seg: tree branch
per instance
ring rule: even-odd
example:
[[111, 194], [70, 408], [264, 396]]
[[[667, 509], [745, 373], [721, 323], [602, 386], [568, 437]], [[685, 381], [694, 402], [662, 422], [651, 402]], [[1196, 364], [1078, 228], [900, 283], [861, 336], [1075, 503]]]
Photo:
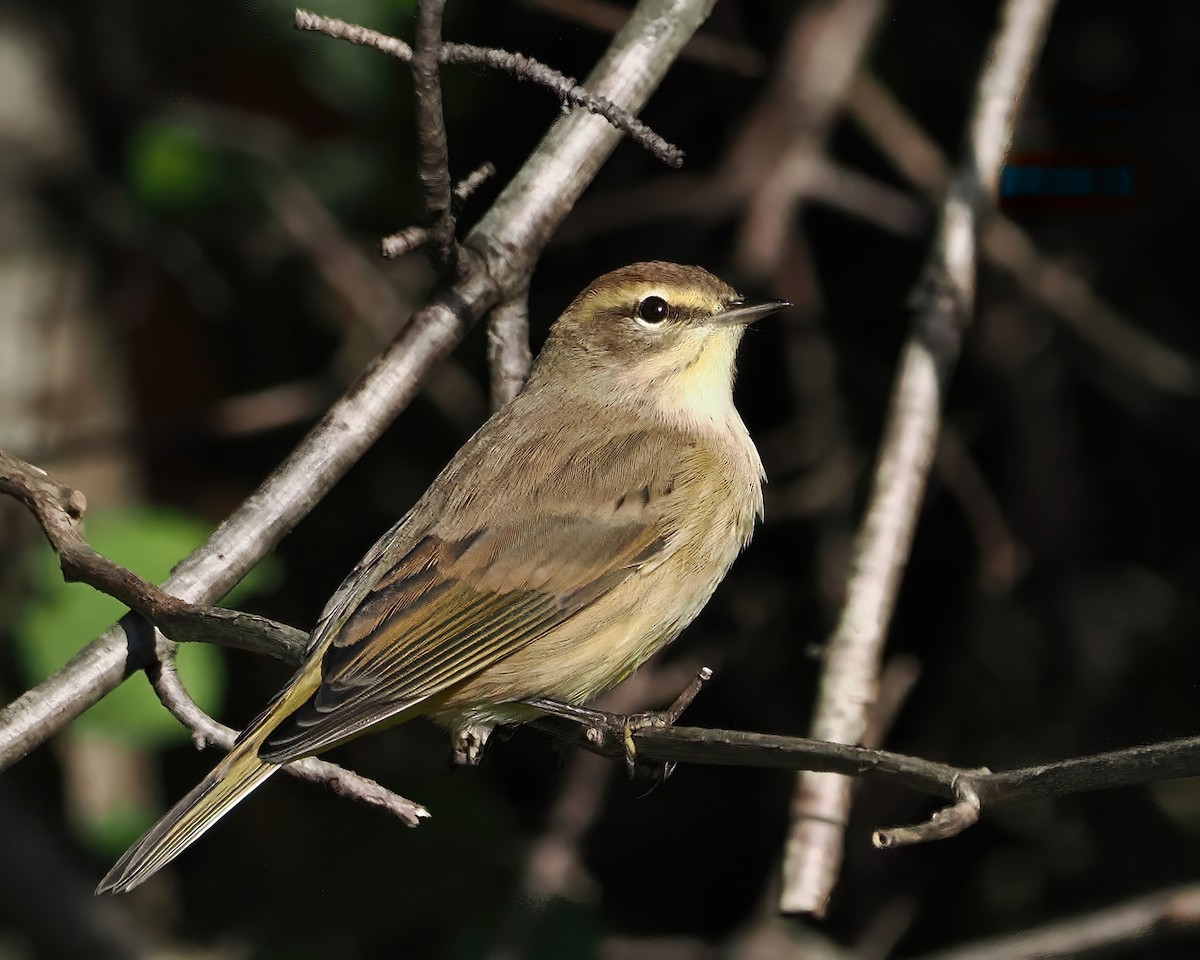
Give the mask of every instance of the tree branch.
[[[0, 492], [24, 501], [38, 521], [57, 555], [66, 581], [81, 581], [123, 602], [146, 619], [138, 624], [126, 618], [121, 622], [128, 633], [159, 628], [174, 641], [199, 640], [264, 653], [296, 664], [301, 661], [309, 635], [301, 631], [258, 616], [209, 606], [191, 604], [174, 597], [99, 554], [85, 541], [80, 528], [87, 501], [83, 493], [53, 479], [44, 471], [0, 450]], [[429, 813], [422, 807], [391, 792], [371, 780], [330, 763], [301, 761], [286, 768], [294, 776], [331, 786], [337, 793], [387, 810], [413, 826]], [[210, 743], [229, 751], [236, 740], [236, 732], [209, 718], [187, 694], [181, 684], [172, 659], [163, 655], [150, 667], [151, 682], [161, 701], [176, 718], [191, 730], [198, 749]], [[147, 636], [144, 647], [154, 647], [154, 640]]]
[[121, 601], [176, 641], [202, 641], [267, 655], [298, 664], [308, 639], [306, 632], [247, 613], [184, 601], [147, 582], [95, 551], [81, 533], [81, 519], [86, 509], [86, 496], [48, 475], [44, 470], [0, 450], [0, 492], [21, 500], [31, 510], [58, 557], [65, 581], [81, 581]]
[[[456, 345], [483, 312], [527, 285], [532, 268], [544, 245], [617, 144], [621, 134], [600, 117], [579, 111], [557, 122], [463, 244], [464, 272], [453, 285], [436, 293], [277, 469], [163, 584], [165, 592], [194, 603], [211, 602], [223, 595], [321, 499], [415, 395], [428, 371]], [[119, 624], [88, 645], [54, 675], [0, 710], [0, 770], [15, 762], [112, 690], [127, 676], [153, 662], [154, 650], [129, 638]], [[690, 36], [708, 14], [715, 0], [643, 0], [587, 80], [589, 88], [626, 110], [639, 111]]]
[[[1192, 737], [1003, 771], [957, 766], [891, 752], [805, 738], [727, 730], [671, 726], [638, 728], [633, 734], [638, 759], [644, 761], [798, 770], [895, 781], [921, 793], [954, 801], [953, 805], [935, 813], [922, 825], [876, 831], [875, 844], [880, 848], [947, 838], [962, 832], [994, 807], [1035, 798], [1047, 799], [1099, 790], [1200, 775], [1200, 737]], [[595, 726], [547, 715], [530, 723], [535, 729], [621, 763], [625, 759], [623, 739]]]
[[[937, 236], [913, 299], [915, 314], [896, 380], [873, 487], [858, 538], [841, 618], [826, 648], [823, 675], [811, 730], [817, 739], [854, 743], [862, 737], [874, 697], [883, 644], [938, 438], [943, 392], [956, 362], [973, 307], [976, 257], [975, 238], [979, 215], [994, 202], [999, 171], [1007, 152], [1017, 110], [1046, 32], [1054, 0], [1007, 0], [985, 61], [968, 130], [964, 160], [948, 191]], [[805, 773], [798, 780], [784, 862], [780, 904], [783, 911], [822, 913], [839, 872], [850, 797], [849, 781], [832, 775]]]
[[451, 206], [451, 181], [449, 169], [448, 146], [443, 113], [439, 67], [441, 52], [441, 30], [445, 0], [421, 0], [418, 4], [411, 69], [414, 83], [415, 120], [418, 148], [417, 174], [423, 189], [426, 214], [430, 222], [428, 230], [434, 260], [443, 276], [453, 277], [457, 264], [457, 245], [455, 237], [455, 216]]
[[[410, 826], [416, 826], [431, 815], [426, 808], [387, 789], [375, 781], [327, 761], [309, 757], [285, 765], [282, 769], [292, 777], [329, 787], [340, 796], [381, 809], [395, 816]], [[191, 700], [179, 679], [173, 661], [163, 660], [150, 670], [152, 684], [160, 700], [175, 717], [193, 732], [193, 739], [199, 749], [211, 744], [227, 751], [232, 749], [237, 739], [237, 732], [213, 720]]]
[[492, 309], [488, 323], [488, 360], [491, 373], [491, 402], [493, 411], [506, 403], [520, 391], [528, 375], [532, 360], [529, 341], [528, 291], [521, 291], [516, 296]]
[[1061, 958], [1090, 954], [1094, 951], [1122, 944], [1136, 945], [1137, 955], [1148, 956], [1149, 939], [1157, 934], [1194, 930], [1200, 926], [1200, 885], [1192, 884], [1171, 888], [1088, 913], [990, 939], [971, 942], [921, 956], [919, 960], [1041, 960], [1048, 957]]
[[[994, 773], [840, 743], [756, 733], [647, 725], [632, 735], [641, 760], [795, 769], [892, 778], [922, 792], [957, 801], [919, 825], [877, 830], [873, 840], [879, 848], [919, 843], [954, 836], [973, 824], [987, 807], [1034, 797], [1045, 798], [1200, 774], [1200, 736]], [[59, 556], [67, 579], [83, 581], [129, 605], [147, 619], [122, 621], [130, 635], [148, 632], [146, 621], [180, 640], [176, 625], [183, 624], [185, 634], [198, 640], [224, 643], [227, 623], [250, 623], [260, 640], [238, 645], [297, 663], [302, 659], [305, 633], [263, 618], [179, 601], [95, 552], [78, 531], [85, 497], [31, 465], [0, 451], [0, 492], [17, 497], [32, 510]], [[194, 733], [198, 748], [212, 743], [229, 750], [237, 734], [208, 717], [184, 691], [170, 657], [160, 657], [150, 666], [151, 682], [165, 707]], [[295, 765], [294, 775], [330, 785], [343, 795], [387, 809], [411, 823], [428, 814], [422, 808], [353, 773], [329, 763], [306, 760]], [[628, 758], [623, 732], [547, 715], [534, 722], [535, 728], [622, 763]], [[676, 703], [685, 705], [711, 671], [703, 670]], [[139, 647], [153, 648], [153, 639], [147, 636]], [[283, 638], [273, 649], [273, 638]]]
[[[384, 237], [381, 241], [381, 253], [385, 258], [396, 259], [428, 242], [430, 238], [430, 228], [414, 226]], [[466, 201], [474, 191], [495, 173], [495, 166], [489, 162], [485, 162], [455, 186], [452, 192], [453, 208]]]
[[[684, 154], [679, 148], [667, 142], [614, 100], [594, 92], [550, 67], [524, 55], [493, 48], [484, 48], [466, 44], [446, 43], [441, 45], [440, 60], [446, 64], [473, 64], [491, 67], [511, 74], [520, 80], [531, 81], [549, 89], [565, 101], [603, 117], [662, 162], [676, 168], [682, 165]], [[335, 18], [322, 16], [305, 10], [297, 10], [295, 22], [298, 29], [322, 32], [331, 37], [374, 48], [406, 62], [413, 59], [413, 49], [401, 40]]]

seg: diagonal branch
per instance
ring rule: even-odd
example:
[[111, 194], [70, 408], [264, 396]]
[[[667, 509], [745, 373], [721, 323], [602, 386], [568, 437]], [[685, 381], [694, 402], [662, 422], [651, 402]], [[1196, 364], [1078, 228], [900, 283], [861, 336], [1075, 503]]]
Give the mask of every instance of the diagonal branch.
[[[295, 664], [301, 660], [309, 636], [302, 631], [242, 612], [188, 603], [170, 595], [96, 552], [81, 534], [81, 518], [86, 509], [86, 496], [33, 466], [0, 450], [0, 492], [21, 500], [32, 511], [58, 556], [66, 581], [81, 581], [123, 602], [146, 619], [142, 622], [128, 617], [122, 621], [125, 631], [147, 631], [147, 621], [177, 640], [199, 640], [264, 653]], [[388, 810], [413, 826], [429, 812], [371, 780], [330, 763], [302, 761], [287, 768], [292, 775], [331, 786], [338, 793]], [[191, 731], [199, 748], [209, 743], [231, 750], [237, 733], [209, 718], [184, 691], [171, 657], [163, 656], [150, 668], [151, 682], [164, 705]], [[147, 638], [145, 648], [153, 646], [153, 639]]]
[[[486, 310], [527, 286], [532, 268], [548, 240], [620, 140], [620, 133], [599, 116], [578, 112], [556, 123], [462, 245], [463, 273], [450, 287], [437, 291], [281, 465], [193, 554], [180, 563], [162, 589], [192, 603], [210, 603], [222, 596], [323, 498], [416, 394], [430, 369], [447, 354]], [[0, 770], [14, 763], [116, 687], [127, 676], [154, 662], [154, 649], [129, 637], [119, 624], [91, 642], [54, 675], [0, 710]], [[710, 11], [714, 0], [643, 0], [587, 80], [589, 88], [627, 111], [640, 110], [683, 46]]]
[[[976, 254], [975, 238], [979, 216], [994, 203], [999, 170], [1006, 156], [1017, 111], [1048, 26], [1054, 0], [1007, 0], [981, 75], [965, 147], [965, 157], [946, 197], [939, 230], [913, 299], [914, 320], [897, 375], [873, 487], [857, 541], [841, 618], [826, 648], [823, 675], [811, 729], [815, 739], [855, 743], [862, 737], [874, 697], [883, 645], [937, 443], [943, 395], [973, 310]], [[833, 775], [809, 773], [798, 778], [785, 854], [780, 905], [785, 912], [823, 913], [840, 868], [850, 797], [850, 781]]]

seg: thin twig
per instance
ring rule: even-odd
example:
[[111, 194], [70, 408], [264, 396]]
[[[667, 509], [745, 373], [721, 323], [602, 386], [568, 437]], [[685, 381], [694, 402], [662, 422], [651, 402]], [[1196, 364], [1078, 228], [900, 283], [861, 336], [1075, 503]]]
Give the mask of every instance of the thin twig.
[[[811, 729], [815, 738], [852, 743], [861, 739], [875, 694], [882, 648], [937, 442], [944, 389], [955, 364], [973, 306], [975, 273], [975, 231], [980, 213], [994, 201], [999, 170], [1006, 155], [1016, 114], [1048, 25], [1054, 0], [1008, 0], [987, 56], [977, 92], [962, 165], [948, 192], [937, 237], [915, 296], [913, 330], [903, 352], [871, 494], [857, 542], [842, 615], [826, 649], [824, 671]], [[839, 873], [850, 795], [848, 780], [833, 775], [805, 773], [798, 780], [784, 862], [780, 905], [785, 912], [823, 912]]]
[[[283, 766], [284, 772], [299, 779], [327, 786], [340, 796], [358, 801], [391, 813], [409, 826], [416, 826], [431, 815], [426, 808], [387, 789], [373, 780], [329, 762], [312, 758], [305, 758]], [[192, 731], [197, 748], [202, 749], [210, 744], [227, 751], [233, 748], [237, 738], [237, 732], [212, 719], [192, 701], [180, 681], [173, 662], [166, 660], [150, 671], [152, 684], [161, 702], [177, 719]]]
[[417, 173], [423, 189], [425, 212], [429, 221], [428, 232], [433, 259], [443, 276], [453, 277], [457, 266], [457, 246], [455, 236], [455, 215], [452, 208], [447, 136], [444, 121], [440, 79], [441, 31], [445, 0], [419, 0], [411, 65], [415, 102], [415, 121], [418, 149]]
[[429, 231], [426, 227], [412, 226], [384, 237], [379, 244], [382, 256], [389, 259], [397, 259], [427, 243], [429, 239]]
[[496, 49], [456, 43], [445, 45], [445, 62], [449, 64], [479, 64], [511, 74], [519, 80], [529, 81], [549, 89], [566, 102], [602, 116], [666, 165], [677, 168], [683, 164], [684, 154], [681, 149], [665, 140], [644, 123], [619, 108], [605, 97], [594, 94], [571, 78], [523, 54]]
[[294, 25], [298, 30], [320, 32], [332, 38], [345, 40], [351, 43], [372, 48], [388, 54], [408, 63], [412, 58], [413, 52], [411, 47], [400, 39], [385, 35], [365, 27], [303, 9], [297, 8], [294, 17]]
[[497, 173], [494, 165], [489, 161], [483, 163], [453, 187], [453, 198], [456, 204], [462, 204], [468, 199], [489, 179]]
[[523, 386], [528, 375], [532, 360], [529, 342], [528, 291], [521, 291], [515, 297], [493, 308], [488, 321], [488, 360], [491, 377], [491, 402], [493, 411], [514, 398]]
[[[313, 508], [411, 400], [431, 368], [454, 347], [483, 312], [525, 286], [544, 245], [618, 143], [621, 134], [601, 118], [580, 111], [556, 123], [464, 242], [465, 272], [451, 287], [438, 291], [272, 475], [194, 553], [179, 564], [162, 589], [189, 602], [212, 602], [228, 591]], [[131, 641], [119, 624], [86, 646], [59, 671], [0, 710], [0, 769], [10, 766], [117, 686], [125, 677], [153, 662], [154, 649]], [[639, 110], [672, 64], [681, 47], [710, 12], [714, 0], [643, 0], [586, 82], [590, 88], [627, 111]]]
[[1002, 509], [985, 478], [957, 431], [947, 427], [942, 430], [936, 454], [935, 466], [939, 477], [956, 499], [972, 532], [980, 562], [980, 578], [982, 587], [990, 594], [999, 594], [1009, 590], [1025, 570], [1029, 562], [1027, 552], [1010, 530]]
[[877, 848], [883, 849], [900, 846], [913, 845], [956, 836], [978, 821], [981, 813], [980, 799], [976, 790], [972, 784], [963, 779], [955, 782], [956, 803], [936, 812], [924, 823], [913, 825], [877, 829], [872, 836], [872, 841]]
[[[601, 116], [661, 161], [672, 167], [681, 167], [684, 155], [679, 148], [669, 143], [611, 99], [578, 84], [575, 80], [533, 59], [517, 53], [465, 44], [445, 43], [441, 45], [440, 59], [443, 64], [468, 64], [488, 66], [511, 74], [520, 80], [527, 80], [548, 88], [563, 100]], [[357, 25], [304, 10], [296, 10], [296, 28], [321, 32], [331, 37], [374, 48], [406, 62], [412, 61], [413, 50], [404, 42]]]
[[[430, 238], [429, 229], [422, 227], [410, 227], [381, 239], [381, 253], [385, 258], [396, 259], [427, 243]], [[486, 162], [454, 186], [452, 193], [455, 208], [463, 203], [488, 179], [496, 173], [493, 163]]]
[[918, 960], [1038, 960], [1079, 956], [1125, 944], [1137, 951], [1130, 956], [1147, 956], [1151, 938], [1200, 929], [1200, 885], [1189, 884], [1167, 889], [1088, 913], [993, 938], [966, 943], [921, 956]]

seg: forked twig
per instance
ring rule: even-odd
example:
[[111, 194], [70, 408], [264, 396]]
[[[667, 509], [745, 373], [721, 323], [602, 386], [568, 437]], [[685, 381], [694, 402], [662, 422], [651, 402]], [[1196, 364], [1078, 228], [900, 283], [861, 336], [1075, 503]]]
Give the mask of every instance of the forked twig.
[[[511, 74], [520, 80], [526, 80], [548, 88], [566, 102], [601, 116], [661, 161], [672, 167], [679, 167], [683, 161], [683, 151], [665, 140], [627, 111], [607, 98], [594, 94], [571, 78], [533, 59], [517, 53], [465, 44], [445, 43], [441, 45], [440, 62], [448, 64], [473, 64], [491, 67]], [[294, 18], [297, 29], [321, 32], [334, 38], [373, 48], [406, 62], [413, 58], [413, 49], [403, 41], [342, 20], [298, 9]]]

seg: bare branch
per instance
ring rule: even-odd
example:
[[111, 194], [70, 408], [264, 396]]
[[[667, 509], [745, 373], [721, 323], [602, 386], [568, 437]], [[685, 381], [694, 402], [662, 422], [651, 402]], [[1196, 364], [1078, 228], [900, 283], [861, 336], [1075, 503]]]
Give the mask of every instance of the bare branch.
[[491, 402], [493, 411], [511, 400], [522, 388], [528, 375], [532, 360], [529, 342], [528, 296], [526, 291], [521, 291], [515, 297], [493, 308], [488, 321], [488, 358], [491, 375]]
[[[452, 286], [436, 293], [279, 467], [163, 584], [164, 591], [193, 603], [211, 602], [223, 595], [317, 503], [413, 398], [430, 369], [456, 345], [466, 331], [487, 309], [524, 287], [543, 247], [619, 141], [620, 133], [599, 117], [580, 111], [555, 124], [464, 243], [464, 273]], [[83, 649], [51, 677], [0, 710], [0, 770], [15, 762], [117, 686], [126, 676], [154, 662], [153, 645], [131, 640], [119, 624]], [[682, 46], [708, 14], [714, 0], [643, 0], [586, 82], [589, 88], [626, 110], [639, 110], [674, 60]]]
[[423, 189], [426, 214], [430, 221], [428, 232], [434, 260], [444, 276], [454, 276], [457, 264], [457, 246], [455, 238], [455, 216], [451, 206], [451, 181], [449, 169], [448, 146], [443, 113], [439, 66], [441, 51], [441, 29], [445, 0], [419, 0], [417, 11], [415, 38], [411, 67], [414, 82], [415, 120], [418, 148], [417, 174]]
[[479, 64], [509, 73], [519, 80], [530, 81], [549, 89], [566, 102], [604, 117], [658, 159], [669, 166], [677, 168], [683, 164], [684, 151], [666, 141], [645, 124], [619, 108], [608, 99], [594, 94], [571, 78], [533, 59], [518, 53], [463, 44], [446, 44], [445, 62], [452, 64]]
[[[1200, 775], [1200, 737], [1187, 738], [1004, 771], [961, 767], [891, 752], [813, 739], [738, 731], [672, 726], [650, 726], [637, 728], [632, 735], [639, 760], [646, 761], [798, 770], [895, 781], [922, 793], [955, 801], [953, 806], [937, 813], [926, 824], [883, 831], [880, 847], [930, 841], [957, 835], [993, 807], [1033, 798], [1052, 798], [1086, 792]], [[587, 721], [546, 715], [532, 722], [533, 728], [623, 763], [626, 749], [620, 736], [610, 736]]]
[[294, 17], [295, 27], [300, 30], [320, 32], [332, 38], [345, 40], [351, 43], [372, 48], [388, 54], [406, 62], [411, 61], [413, 54], [412, 48], [405, 42], [359, 25], [303, 9], [297, 7]]
[[85, 494], [54, 479], [43, 470], [0, 450], [0, 492], [21, 500], [31, 510], [59, 558], [64, 577], [69, 582], [82, 581], [128, 605], [175, 640], [198, 640], [264, 654], [297, 663], [309, 638], [305, 632], [250, 614], [210, 606], [190, 604], [147, 582], [95, 551], [81, 533], [81, 519], [87, 507]]
[[[732, 181], [746, 193], [745, 214], [739, 230], [737, 258], [744, 271], [767, 276], [779, 270], [797, 207], [807, 197], [828, 164], [822, 155], [846, 93], [887, 6], [882, 0], [839, 0], [833, 3], [806, 6], [795, 16], [784, 40], [783, 67], [740, 137], [737, 152], [731, 152], [725, 164], [728, 171], [738, 176]], [[776, 148], [763, 150], [763, 144], [777, 144]]]
[[[835, 743], [762, 734], [654, 725], [631, 728], [640, 759], [796, 769], [892, 777], [922, 792], [954, 798], [957, 802], [920, 825], [876, 831], [875, 842], [880, 847], [920, 843], [956, 835], [977, 821], [983, 807], [1031, 797], [1053, 797], [1078, 792], [1200, 774], [1200, 737], [996, 773], [983, 769], [966, 769], [898, 754]], [[97, 554], [82, 538], [77, 526], [85, 505], [83, 494], [57, 482], [38, 469], [0, 451], [0, 491], [17, 497], [30, 506], [59, 554], [66, 574], [114, 595], [176, 635], [174, 623], [184, 622], [195, 639], [223, 641], [222, 627], [228, 616], [247, 617], [236, 612], [196, 606], [179, 601]], [[229, 750], [237, 735], [205, 715], [183, 690], [170, 657], [159, 655], [150, 671], [154, 688], [169, 711], [193, 731], [199, 748], [210, 742]], [[296, 775], [330, 784], [344, 795], [388, 809], [411, 823], [426, 813], [367, 779], [330, 764], [303, 760]], [[534, 725], [604, 756], [627, 759], [627, 725], [616, 731], [547, 715]], [[305, 633], [261, 618], [252, 618], [264, 639], [248, 648], [300, 661]], [[712, 673], [704, 667], [664, 714], [666, 725], [674, 721]], [[126, 619], [124, 629], [134, 636], [151, 632], [144, 621]], [[911, 684], [911, 667], [904, 667], [895, 686], [907, 691]], [[153, 648], [155, 640], [148, 635], [138, 647]], [[595, 711], [579, 710], [583, 718]], [[272, 649], [271, 640], [284, 638]]]
[[1134, 946], [1138, 955], [1148, 956], [1149, 939], [1157, 935], [1193, 930], [1200, 926], [1200, 885], [1190, 884], [1164, 890], [1099, 910], [990, 939], [961, 944], [935, 953], [922, 955], [918, 960], [1041, 960], [1048, 957], [1067, 958], [1122, 944]]
[[[329, 762], [312, 758], [306, 758], [284, 765], [283, 771], [299, 779], [327, 786], [339, 795], [387, 811], [411, 827], [431, 815], [426, 808], [386, 789], [375, 781]], [[212, 719], [192, 701], [181, 684], [172, 661], [165, 660], [149, 671], [152, 684], [160, 700], [175, 717], [193, 732], [193, 739], [199, 750], [210, 744], [227, 751], [233, 748], [238, 733]]]
[[[1047, 28], [1054, 0], [1008, 0], [986, 57], [968, 133], [963, 164], [952, 183], [943, 208], [939, 230], [914, 298], [915, 316], [895, 384], [874, 483], [858, 539], [841, 618], [829, 642], [811, 731], [819, 739], [854, 743], [862, 737], [874, 699], [883, 644], [937, 443], [944, 387], [954, 367], [973, 306], [976, 256], [975, 235], [979, 214], [994, 201], [997, 179], [1009, 144], [1016, 113]], [[830, 775], [806, 773], [799, 777], [785, 856], [780, 904], [784, 912], [823, 912], [839, 872], [850, 794], [848, 780]]]
[[[121, 600], [176, 640], [191, 639], [220, 643], [299, 662], [307, 641], [306, 633], [262, 618], [234, 611], [189, 604], [168, 594], [97, 553], [82, 536], [79, 522], [86, 508], [85, 495], [51, 478], [45, 472], [0, 450], [0, 491], [22, 500], [34, 514], [58, 554], [66, 580], [84, 582]], [[373, 781], [329, 763], [301, 761], [287, 771], [298, 777], [330, 785], [342, 795], [384, 808], [413, 826], [429, 813], [422, 807], [388, 791]], [[192, 730], [198, 749], [209, 743], [231, 750], [236, 738], [235, 732], [211, 720], [183, 690], [172, 660], [162, 657], [152, 670], [152, 685], [171, 713]], [[132, 632], [140, 628], [126, 619], [125, 629]], [[153, 646], [153, 638], [147, 638], [146, 646]]]
[[[518, 79], [532, 81], [553, 91], [563, 100], [601, 116], [667, 165], [677, 167], [682, 165], [684, 154], [680, 149], [666, 141], [612, 100], [592, 92], [572, 79], [533, 59], [517, 53], [465, 44], [446, 43], [441, 46], [440, 60], [447, 64], [474, 64], [487, 66], [512, 74]], [[413, 50], [402, 41], [335, 18], [326, 17], [304, 10], [297, 10], [295, 23], [298, 29], [319, 31], [335, 38], [374, 48], [406, 62], [412, 61]]]

